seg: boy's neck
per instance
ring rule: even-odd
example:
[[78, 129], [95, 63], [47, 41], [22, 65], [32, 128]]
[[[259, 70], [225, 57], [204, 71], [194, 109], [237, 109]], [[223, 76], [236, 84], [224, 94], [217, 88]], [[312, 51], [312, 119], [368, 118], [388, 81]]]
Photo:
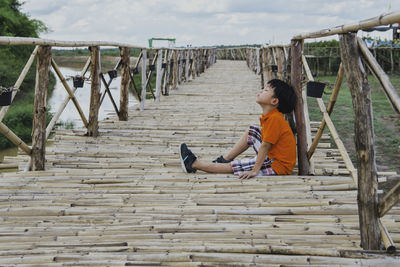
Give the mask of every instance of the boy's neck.
[[265, 106], [261, 106], [263, 112], [263, 116], [264, 116], [270, 112], [271, 111], [277, 108], [274, 106], [267, 105]]

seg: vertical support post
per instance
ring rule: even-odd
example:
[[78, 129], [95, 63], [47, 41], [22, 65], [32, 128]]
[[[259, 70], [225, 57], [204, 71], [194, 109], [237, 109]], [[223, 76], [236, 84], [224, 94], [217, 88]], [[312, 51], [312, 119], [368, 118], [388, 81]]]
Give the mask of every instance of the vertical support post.
[[381, 247], [381, 236], [379, 226], [378, 199], [377, 190], [377, 172], [375, 159], [373, 119], [371, 94], [366, 72], [362, 64], [358, 46], [356, 34], [351, 33], [340, 36], [340, 40], [341, 58], [349, 87], [351, 92], [353, 105], [354, 115], [355, 143], [357, 154], [358, 184], [358, 203], [361, 241], [361, 246], [366, 250], [379, 250]]
[[51, 46], [40, 46], [38, 50], [38, 60], [36, 73], [35, 92], [33, 116], [32, 139], [31, 164], [31, 169], [35, 171], [36, 170], [44, 170], [45, 166], [45, 155], [46, 133], [46, 109], [47, 93], [49, 82], [49, 69], [51, 61]]
[[143, 49], [145, 50], [142, 50], [142, 59], [141, 78], [141, 83], [142, 87], [141, 98], [140, 110], [143, 111], [144, 109], [146, 97], [146, 83], [147, 77], [146, 72], [147, 66], [147, 50]]
[[158, 55], [156, 65], [156, 101], [159, 102], [160, 102], [161, 88], [161, 82], [163, 74], [162, 64], [163, 60], [162, 54], [163, 52], [160, 48], [158, 51]]
[[188, 49], [187, 49], [185, 54], [186, 58], [185, 71], [185, 82], [188, 82], [189, 80], [189, 76], [190, 60], [190, 55], [191, 51]]
[[130, 57], [130, 48], [128, 47], [120, 47], [121, 65], [121, 76], [120, 97], [120, 101], [119, 120], [122, 121], [127, 121], [128, 119], [128, 112], [129, 96], [128, 91], [129, 93], [129, 85], [130, 77], [129, 73]]
[[260, 48], [256, 48], [256, 73], [257, 75], [260, 74], [261, 69], [260, 66]]
[[165, 95], [169, 95], [170, 81], [171, 62], [170, 60], [173, 52], [172, 50], [165, 50], [165, 54], [163, 62], [164, 63], [166, 67], [164, 70], [164, 79], [162, 83], [162, 94]]
[[197, 71], [197, 50], [195, 49], [193, 50], [192, 51], [192, 67], [191, 76], [193, 80], [195, 79]]
[[268, 81], [266, 77], [266, 49], [268, 48], [262, 47], [260, 53], [261, 51], [261, 57], [260, 61], [261, 69], [261, 88], [265, 88], [264, 87]]
[[90, 136], [97, 137], [99, 132], [98, 131], [98, 116], [100, 105], [100, 99], [101, 95], [100, 91], [101, 87], [100, 74], [101, 70], [100, 57], [100, 50], [98, 46], [90, 47], [91, 59], [91, 92], [90, 105], [89, 120], [87, 130], [87, 135]]
[[304, 114], [304, 106], [302, 94], [302, 58], [303, 40], [294, 40], [294, 38], [291, 42], [291, 51], [292, 55], [291, 60], [291, 84], [296, 94], [297, 98], [297, 103], [295, 109], [295, 115], [297, 136], [297, 140], [298, 162], [299, 175], [309, 175], [309, 163], [307, 155], [307, 135]]
[[179, 64], [178, 63], [178, 54], [177, 56], [178, 51], [177, 50], [173, 50], [173, 67], [172, 71], [173, 81], [173, 85], [172, 89], [177, 89], [178, 79], [178, 68]]

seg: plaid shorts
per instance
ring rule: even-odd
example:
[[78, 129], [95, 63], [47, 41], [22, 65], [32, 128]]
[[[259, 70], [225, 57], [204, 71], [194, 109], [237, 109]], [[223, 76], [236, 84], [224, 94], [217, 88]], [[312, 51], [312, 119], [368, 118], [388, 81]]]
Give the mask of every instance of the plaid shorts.
[[[244, 172], [252, 170], [256, 162], [256, 157], [249, 159], [235, 160], [231, 162], [232, 170], [233, 168], [234, 175], [239, 175]], [[257, 154], [262, 142], [261, 136], [261, 132], [260, 127], [252, 125], [249, 128], [248, 138], [247, 142], [250, 147], [251, 145]], [[271, 164], [274, 160], [267, 157], [264, 162], [257, 176], [261, 176], [276, 175], [275, 171], [271, 168]]]

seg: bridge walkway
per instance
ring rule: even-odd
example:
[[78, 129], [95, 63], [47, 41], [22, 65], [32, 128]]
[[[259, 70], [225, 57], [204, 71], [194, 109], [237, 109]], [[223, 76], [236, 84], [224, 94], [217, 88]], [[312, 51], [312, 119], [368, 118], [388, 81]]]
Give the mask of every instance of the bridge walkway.
[[[307, 265], [370, 265], [399, 263], [399, 258], [361, 252], [356, 198], [357, 191], [338, 151], [330, 146], [330, 138], [326, 134], [315, 155], [316, 176], [300, 176], [296, 175], [263, 177], [242, 181], [231, 175], [219, 175], [202, 173], [186, 174], [181, 170], [178, 153], [178, 145], [185, 141], [202, 160], [211, 160], [222, 154], [233, 145], [249, 124], [257, 124], [260, 111], [254, 99], [260, 84], [259, 77], [249, 70], [244, 61], [219, 61], [200, 77], [179, 87], [158, 103], [149, 100], [144, 111], [131, 109], [128, 122], [120, 122], [114, 114], [100, 123], [100, 136], [96, 138], [84, 137], [84, 129], [57, 131], [53, 145], [47, 148], [47, 167], [46, 171], [9, 173], [0, 174], [0, 265], [107, 266], [252, 266]], [[394, 208], [383, 219], [395, 243], [400, 245], [400, 208]], [[27, 160], [20, 155], [19, 160]]]

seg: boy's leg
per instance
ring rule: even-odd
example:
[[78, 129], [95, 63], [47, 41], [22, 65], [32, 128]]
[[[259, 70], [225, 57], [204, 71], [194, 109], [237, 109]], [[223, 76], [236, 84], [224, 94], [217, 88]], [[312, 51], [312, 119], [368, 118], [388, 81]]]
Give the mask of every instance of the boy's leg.
[[230, 174], [228, 173], [233, 173], [233, 171], [232, 167], [230, 163], [213, 163], [201, 161], [196, 159], [193, 163], [192, 166], [192, 168], [206, 172], [211, 173], [225, 173]]
[[230, 163], [213, 163], [205, 162], [197, 160], [197, 158], [191, 151], [184, 142], [183, 144], [180, 144], [180, 153], [179, 151], [182, 166], [183, 170], [187, 173], [193, 173], [197, 171], [195, 170], [201, 170], [206, 172], [217, 173], [233, 173], [233, 170]]
[[248, 149], [250, 145], [248, 143], [248, 136], [249, 130], [247, 129], [243, 135], [234, 146], [229, 153], [224, 156], [225, 159], [228, 160], [232, 160], [234, 159]]

